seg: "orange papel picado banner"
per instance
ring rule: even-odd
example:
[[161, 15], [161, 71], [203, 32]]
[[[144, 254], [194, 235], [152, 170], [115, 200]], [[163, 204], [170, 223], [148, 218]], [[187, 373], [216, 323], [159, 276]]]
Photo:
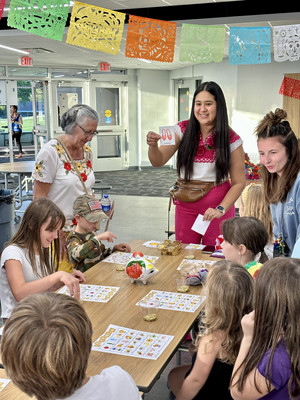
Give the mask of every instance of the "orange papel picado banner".
[[175, 41], [176, 37], [176, 22], [171, 22], [153, 19], [130, 15], [129, 18], [126, 46], [125, 56], [131, 58], [138, 58], [164, 62], [173, 62]]

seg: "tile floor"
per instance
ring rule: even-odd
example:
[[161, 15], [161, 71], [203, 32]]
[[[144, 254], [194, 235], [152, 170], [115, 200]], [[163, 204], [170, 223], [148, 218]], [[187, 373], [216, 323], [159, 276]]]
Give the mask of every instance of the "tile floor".
[[[109, 230], [117, 236], [115, 243], [128, 242], [134, 239], [155, 240], [163, 240], [167, 238], [165, 231], [167, 228], [169, 199], [166, 197], [148, 197], [134, 196], [110, 195], [111, 199], [115, 201], [115, 212], [112, 220], [109, 226]], [[149, 393], [145, 393], [144, 400], [169, 400], [169, 391], [167, 388], [167, 378], [169, 371], [176, 365], [175, 356], [164, 371]], [[190, 358], [187, 353], [182, 353], [182, 364], [190, 364]], [[171, 208], [170, 225], [174, 225], [174, 207]], [[20, 210], [24, 211], [29, 203], [25, 202]], [[14, 233], [18, 228], [19, 224], [14, 223]]]

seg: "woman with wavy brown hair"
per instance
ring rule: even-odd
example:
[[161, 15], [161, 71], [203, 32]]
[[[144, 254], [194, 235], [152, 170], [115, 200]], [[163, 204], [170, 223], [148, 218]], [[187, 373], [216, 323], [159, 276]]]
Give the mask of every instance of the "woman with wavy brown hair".
[[277, 108], [274, 113], [270, 112], [262, 119], [257, 128], [256, 133], [258, 139], [257, 143], [260, 156], [262, 175], [265, 191], [265, 200], [270, 204], [273, 222], [273, 230], [275, 238], [274, 251], [274, 256], [279, 255], [290, 256], [296, 241], [300, 234], [300, 159], [299, 142], [288, 121], [286, 121], [287, 114], [284, 110]]

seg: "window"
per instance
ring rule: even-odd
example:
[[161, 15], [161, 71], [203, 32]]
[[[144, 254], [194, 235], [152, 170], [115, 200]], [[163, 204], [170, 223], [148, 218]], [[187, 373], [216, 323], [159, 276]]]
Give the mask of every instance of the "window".
[[99, 124], [100, 126], [119, 125], [121, 124], [120, 117], [120, 103], [119, 99], [120, 93], [120, 88], [111, 88], [97, 87], [96, 90], [96, 109], [99, 115], [100, 120]]
[[186, 88], [178, 88], [178, 120], [180, 121], [189, 119], [190, 110], [189, 109], [189, 89], [188, 87]]

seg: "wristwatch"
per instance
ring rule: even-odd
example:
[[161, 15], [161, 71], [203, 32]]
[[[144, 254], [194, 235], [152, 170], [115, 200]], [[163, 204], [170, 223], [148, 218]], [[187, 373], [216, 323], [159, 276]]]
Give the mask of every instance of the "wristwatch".
[[219, 205], [215, 208], [215, 209], [219, 211], [224, 215], [225, 213], [225, 208], [223, 206]]

